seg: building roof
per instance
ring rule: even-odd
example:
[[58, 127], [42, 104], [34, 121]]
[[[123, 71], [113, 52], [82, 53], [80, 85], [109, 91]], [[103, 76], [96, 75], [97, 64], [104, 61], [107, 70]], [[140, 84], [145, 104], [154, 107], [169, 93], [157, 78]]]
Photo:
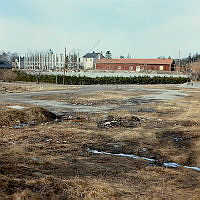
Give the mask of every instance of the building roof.
[[4, 61], [0, 61], [0, 69], [12, 69], [13, 68], [12, 65], [11, 65], [8, 63]]
[[171, 64], [175, 61], [172, 59], [101, 59], [96, 61], [98, 62], [96, 63], [109, 64], [127, 64], [125, 63], [130, 64]]
[[88, 53], [84, 56], [82, 57], [85, 58], [98, 58], [99, 54], [101, 59], [105, 57], [100, 53], [96, 53], [94, 52], [92, 53]]

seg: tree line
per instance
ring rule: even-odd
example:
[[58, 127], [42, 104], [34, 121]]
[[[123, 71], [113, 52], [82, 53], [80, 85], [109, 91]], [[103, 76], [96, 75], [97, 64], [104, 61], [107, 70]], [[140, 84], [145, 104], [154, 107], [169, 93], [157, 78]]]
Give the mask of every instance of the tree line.
[[193, 54], [193, 56], [190, 52], [189, 54], [186, 58], [182, 58], [181, 61], [181, 66], [185, 66], [192, 63], [200, 61], [200, 54], [198, 53]]

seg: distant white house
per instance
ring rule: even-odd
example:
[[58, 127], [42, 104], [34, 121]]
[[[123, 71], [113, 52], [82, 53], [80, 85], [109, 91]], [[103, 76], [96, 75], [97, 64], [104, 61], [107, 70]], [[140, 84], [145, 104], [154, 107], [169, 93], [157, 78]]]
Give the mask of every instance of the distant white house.
[[105, 57], [101, 54], [103, 53], [99, 53], [91, 52], [93, 53], [88, 53], [84, 56], [83, 57], [83, 61], [82, 59], [84, 69], [87, 70], [91, 69], [95, 69], [96, 67], [96, 60], [104, 58]]

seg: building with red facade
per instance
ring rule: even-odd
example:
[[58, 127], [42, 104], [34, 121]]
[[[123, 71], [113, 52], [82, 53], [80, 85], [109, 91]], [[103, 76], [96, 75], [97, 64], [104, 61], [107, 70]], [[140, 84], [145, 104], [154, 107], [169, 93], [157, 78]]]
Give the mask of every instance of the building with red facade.
[[134, 71], [138, 72], [143, 71], [175, 71], [175, 63], [173, 59], [101, 59], [96, 61], [96, 70], [112, 70], [114, 71], [119, 70]]

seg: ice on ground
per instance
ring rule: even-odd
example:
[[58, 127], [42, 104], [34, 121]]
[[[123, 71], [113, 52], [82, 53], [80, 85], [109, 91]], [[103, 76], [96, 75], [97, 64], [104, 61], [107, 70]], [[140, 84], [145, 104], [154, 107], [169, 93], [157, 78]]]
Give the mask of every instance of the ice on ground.
[[172, 168], [180, 167], [180, 165], [176, 163], [170, 162], [168, 163], [163, 163], [163, 166], [168, 167], [174, 167]]
[[[144, 157], [141, 157], [136, 155], [130, 154], [125, 154], [119, 153], [121, 154], [115, 154], [102, 151], [87, 149], [88, 152], [96, 154], [109, 155], [124, 157], [136, 159], [140, 159], [152, 162], [154, 162], [157, 160], [148, 158]], [[192, 170], [200, 171], [200, 168], [198, 167], [183, 166], [177, 163], [171, 162], [164, 162], [163, 165], [165, 167], [173, 168], [182, 167], [189, 169], [194, 169]]]
[[186, 168], [195, 170], [200, 171], [200, 168], [199, 167], [195, 167], [183, 166]]
[[[64, 75], [69, 76], [73, 76], [82, 77], [84, 76], [93, 78], [100, 77], [136, 77], [142, 76], [157, 77], [155, 76], [164, 77], [189, 77], [189, 75], [175, 74], [168, 73], [166, 74], [151, 73], [139, 72], [141, 73], [136, 72], [124, 71], [103, 71], [105, 72], [99, 71], [91, 71], [89, 72], [68, 72]], [[63, 75], [63, 72], [40, 72], [40, 74], [51, 75]], [[38, 72], [27, 72], [25, 73], [34, 74], [38, 74]]]
[[184, 88], [200, 88], [200, 82], [188, 82], [186, 83], [185, 83], [179, 86], [179, 87]]
[[14, 105], [12, 106], [6, 106], [9, 108], [20, 110], [24, 109], [25, 107]]
[[88, 152], [96, 154], [110, 155], [124, 157], [136, 159], [141, 159], [153, 162], [156, 160], [153, 159], [142, 157], [136, 155], [130, 154], [122, 154], [124, 153], [116, 154], [110, 153], [102, 151], [92, 150], [88, 149]]

